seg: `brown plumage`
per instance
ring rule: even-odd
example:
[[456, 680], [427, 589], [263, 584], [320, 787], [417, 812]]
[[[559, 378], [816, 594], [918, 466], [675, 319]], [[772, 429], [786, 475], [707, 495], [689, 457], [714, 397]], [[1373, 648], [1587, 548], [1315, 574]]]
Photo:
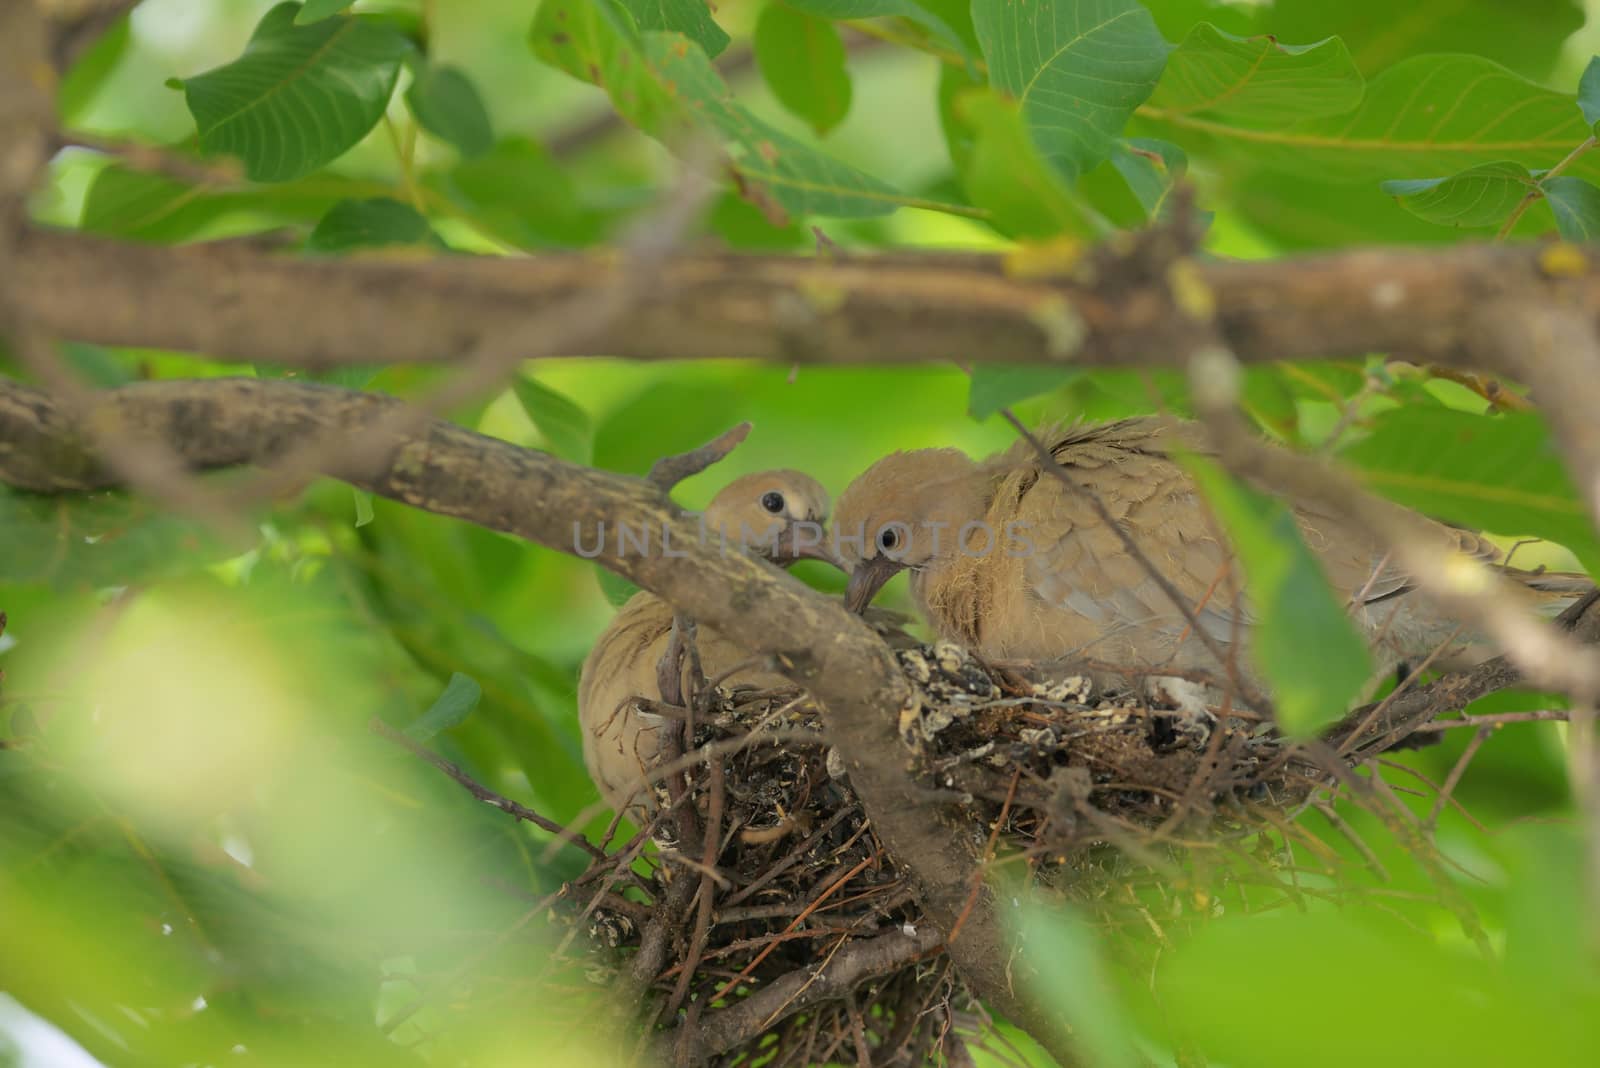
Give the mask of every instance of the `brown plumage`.
[[[654, 807], [654, 791], [644, 786], [644, 770], [656, 756], [665, 719], [639, 710], [630, 700], [636, 697], [659, 698], [657, 667], [668, 645], [673, 619], [672, 606], [653, 594], [640, 591], [623, 606], [595, 644], [580, 671], [578, 707], [586, 767], [601, 794], [613, 809], [629, 808], [635, 816]], [[798, 523], [821, 524], [826, 518], [829, 500], [825, 490], [814, 480], [797, 471], [775, 470], [739, 477], [718, 493], [704, 513], [709, 537], [725, 532], [730, 551], [743, 535], [755, 550], [786, 563], [798, 557], [793, 546], [772, 536], [795, 530]], [[715, 629], [699, 627], [695, 643], [706, 676], [715, 678], [745, 662], [756, 661], [728, 678], [727, 684], [765, 688], [789, 685], [782, 676], [763, 667], [758, 659]]]
[[[1030, 442], [980, 463], [951, 448], [895, 453], [871, 466], [840, 495], [834, 527], [840, 557], [852, 570], [850, 604], [859, 610], [898, 569], [911, 569], [913, 593], [927, 618], [943, 637], [963, 643], [985, 659], [1077, 663], [1092, 661], [1144, 673], [1199, 671], [1221, 674], [1216, 660], [1150, 575], [1086, 500], [1045, 470]], [[1171, 450], [1210, 453], [1199, 427], [1171, 420], [1140, 418], [1052, 431], [1041, 438], [1073, 481], [1093, 492], [1194, 611], [1201, 628], [1224, 649], [1236, 634], [1247, 647], [1253, 618], [1246, 598], [1231, 596], [1230, 556], [1190, 478], [1171, 457]], [[1386, 666], [1421, 657], [1448, 639], [1456, 625], [1419, 597], [1370, 535], [1341, 516], [1311, 503], [1294, 502], [1294, 516], [1337, 593], [1351, 602], [1354, 617]], [[1495, 560], [1497, 550], [1475, 533], [1435, 523], [1439, 550]], [[1586, 590], [1586, 578], [1512, 572], [1557, 598]]]

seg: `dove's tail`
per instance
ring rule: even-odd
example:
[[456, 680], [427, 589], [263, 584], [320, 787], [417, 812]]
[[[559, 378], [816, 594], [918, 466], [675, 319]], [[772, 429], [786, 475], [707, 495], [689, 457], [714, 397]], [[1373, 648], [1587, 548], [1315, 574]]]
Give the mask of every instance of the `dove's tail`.
[[1584, 573], [1521, 569], [1507, 566], [1503, 571], [1511, 578], [1539, 594], [1541, 614], [1555, 615], [1580, 598], [1597, 588], [1595, 581]]

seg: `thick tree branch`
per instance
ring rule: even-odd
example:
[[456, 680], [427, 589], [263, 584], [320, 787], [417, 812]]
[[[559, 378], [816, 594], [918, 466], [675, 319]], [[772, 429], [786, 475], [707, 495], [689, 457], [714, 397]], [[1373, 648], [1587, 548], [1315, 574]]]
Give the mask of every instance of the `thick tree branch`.
[[[651, 293], [586, 341], [583, 352], [639, 358], [739, 357], [834, 363], [964, 361], [1088, 363], [1115, 366], [1171, 366], [1192, 346], [1189, 324], [1172, 314], [1166, 271], [1133, 255], [1101, 250], [1047, 278], [1010, 272], [1002, 256], [958, 254], [885, 255], [855, 259], [680, 253], [659, 266]], [[107, 344], [151, 346], [307, 367], [451, 360], [589, 290], [611, 286], [626, 262], [604, 254], [400, 261], [385, 258], [313, 259], [274, 255], [232, 243], [158, 248], [36, 228], [19, 235], [17, 252], [27, 266], [8, 281], [13, 300], [50, 336]], [[1501, 299], [1559, 299], [1590, 325], [1600, 319], [1600, 268], [1574, 247], [1557, 260], [1530, 246], [1459, 246], [1439, 251], [1373, 250], [1252, 262], [1196, 263], [1196, 279], [1214, 301], [1217, 326], [1229, 349], [1246, 362], [1390, 352], [1419, 360], [1515, 373], [1494, 351], [1485, 351], [1476, 314]]]
[[[887, 848], [912, 871], [926, 915], [937, 929], [948, 932], [966, 904], [978, 856], [969, 834], [914, 785], [897, 731], [898, 712], [912, 696], [888, 648], [860, 619], [780, 570], [740, 553], [724, 553], [679, 511], [659, 486], [642, 479], [584, 468], [432, 419], [403, 435], [392, 430], [401, 401], [386, 396], [308, 384], [252, 379], [145, 382], [104, 392], [82, 420], [110, 420], [139, 437], [162, 441], [195, 469], [270, 462], [310, 437], [380, 436], [382, 449], [327, 449], [319, 455], [322, 473], [414, 507], [467, 520], [569, 553], [580, 551], [667, 600], [686, 615], [735, 637], [754, 652], [776, 655], [788, 674], [824, 702], [826, 729], [845, 759], [851, 781]], [[114, 470], [99, 459], [67, 412], [42, 392], [0, 378], [0, 481], [39, 492], [82, 491], [118, 484]], [[987, 893], [949, 950], [966, 981], [999, 1012], [1048, 1043], [1054, 1037], [1044, 1012], [1011, 989], [1006, 935]], [[648, 534], [649, 552], [617, 537], [618, 523]]]

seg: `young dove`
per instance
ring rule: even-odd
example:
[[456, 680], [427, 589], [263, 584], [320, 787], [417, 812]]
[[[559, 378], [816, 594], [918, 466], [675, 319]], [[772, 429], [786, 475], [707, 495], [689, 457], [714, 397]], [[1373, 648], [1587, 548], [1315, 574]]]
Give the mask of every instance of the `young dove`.
[[[654, 789], [645, 782], [645, 769], [654, 762], [667, 719], [638, 709], [632, 699], [659, 697], [658, 668], [669, 642], [675, 612], [667, 602], [648, 592], [639, 592], [622, 607], [586, 657], [580, 673], [578, 707], [585, 763], [594, 783], [613, 810], [627, 810], [635, 817], [654, 808]], [[718, 493], [703, 514], [708, 538], [725, 537], [730, 550], [741, 543], [775, 562], [787, 564], [801, 558], [833, 559], [823, 549], [822, 525], [828, 511], [829, 495], [816, 481], [797, 471], [775, 470], [739, 477]], [[699, 626], [694, 640], [705, 676], [714, 679], [745, 663], [724, 682], [760, 688], [789, 686], [788, 679], [762, 666], [759, 659], [715, 629]]]
[[[852, 572], [846, 602], [859, 611], [896, 572], [908, 568], [918, 606], [942, 637], [962, 643], [988, 661], [1026, 660], [1058, 670], [1103, 665], [1142, 676], [1191, 714], [1203, 708], [1202, 691], [1162, 673], [1202, 672], [1221, 679], [1224, 670], [1182, 614], [1087, 500], [1045, 470], [1032, 444], [1025, 441], [982, 463], [950, 448], [898, 452], [879, 461], [857, 478], [839, 498], [834, 526], [835, 550]], [[1229, 577], [1230, 556], [1191, 480], [1168, 451], [1210, 452], [1198, 425], [1154, 418], [1137, 418], [1055, 431], [1041, 438], [1072, 480], [1093, 493], [1191, 607], [1201, 629], [1224, 651], [1237, 636], [1247, 653], [1252, 616], [1245, 596], [1236, 606]], [[1413, 592], [1406, 576], [1388, 564], [1384, 550], [1365, 530], [1317, 504], [1294, 502], [1295, 519], [1338, 595], [1353, 605], [1353, 616], [1387, 669], [1423, 657], [1451, 639], [1457, 624]], [[1551, 599], [1575, 597], [1592, 587], [1585, 577], [1508, 571]], [[1493, 560], [1497, 550], [1473, 532], [1434, 524], [1440, 549]], [[1260, 689], [1245, 655], [1238, 666], [1250, 683]]]

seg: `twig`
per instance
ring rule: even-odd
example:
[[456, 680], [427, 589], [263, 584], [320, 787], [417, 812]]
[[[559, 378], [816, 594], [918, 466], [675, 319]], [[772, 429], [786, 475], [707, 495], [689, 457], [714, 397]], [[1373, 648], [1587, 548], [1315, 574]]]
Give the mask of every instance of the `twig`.
[[377, 717], [373, 717], [369, 722], [369, 728], [372, 732], [401, 747], [442, 772], [469, 792], [474, 797], [500, 810], [558, 836], [563, 841], [576, 846], [597, 860], [605, 861], [608, 855], [581, 836], [574, 834], [560, 824], [541, 815], [528, 807], [504, 797], [475, 781], [456, 765], [433, 752]]
[[[943, 937], [931, 927], [921, 927], [912, 935], [898, 930], [847, 945], [812, 975], [805, 969], [796, 970], [730, 1006], [704, 1016], [697, 1031], [690, 1038], [690, 1049], [693, 1060], [703, 1060], [732, 1048], [761, 1032], [774, 1011], [786, 1011], [793, 1015], [837, 997], [868, 979], [889, 974], [943, 949]], [[672, 1030], [657, 1037], [650, 1047], [657, 1062], [666, 1062], [678, 1047], [684, 1036]]]
[[729, 453], [746, 439], [753, 425], [745, 420], [706, 444], [688, 452], [660, 458], [652, 466], [646, 478], [664, 491], [669, 491], [682, 481], [705, 470], [726, 457]]

